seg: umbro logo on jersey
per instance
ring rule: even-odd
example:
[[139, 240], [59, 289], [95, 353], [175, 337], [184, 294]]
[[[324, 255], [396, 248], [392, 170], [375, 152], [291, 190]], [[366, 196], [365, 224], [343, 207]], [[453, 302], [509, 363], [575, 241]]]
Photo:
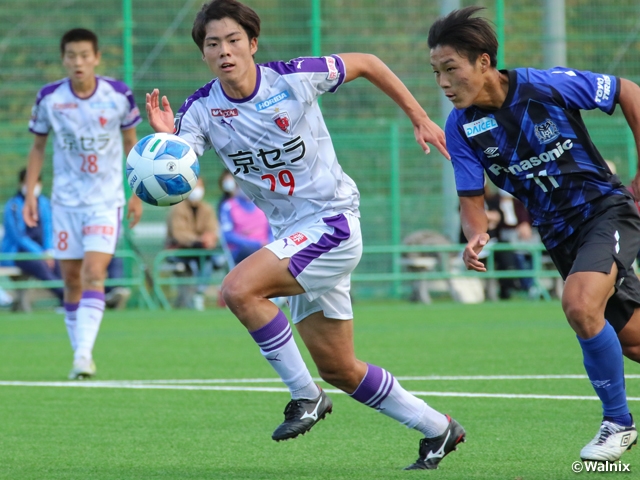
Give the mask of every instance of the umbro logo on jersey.
[[470, 138], [498, 127], [498, 125], [495, 119], [490, 117], [485, 117], [476, 121], [469, 123], [463, 125], [464, 130], [467, 137]]
[[485, 148], [484, 152], [488, 159], [489, 158], [494, 158], [499, 156], [500, 154], [498, 147], [490, 147], [486, 149]]
[[238, 116], [239, 113], [237, 108], [229, 109], [224, 109], [212, 108], [211, 111], [212, 116], [217, 117], [223, 117], [227, 118], [231, 117]]

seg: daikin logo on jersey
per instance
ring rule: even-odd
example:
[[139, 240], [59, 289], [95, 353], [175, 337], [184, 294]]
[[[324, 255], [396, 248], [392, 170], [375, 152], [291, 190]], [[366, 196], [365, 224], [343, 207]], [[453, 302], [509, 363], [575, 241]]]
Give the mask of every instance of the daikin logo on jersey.
[[490, 130], [499, 127], [495, 119], [490, 117], [485, 117], [476, 121], [469, 123], [463, 125], [464, 130], [467, 137], [470, 138]]
[[494, 175], [498, 175], [501, 173], [507, 173], [516, 174], [548, 162], [556, 160], [563, 155], [565, 151], [571, 150], [573, 147], [573, 143], [569, 138], [562, 143], [557, 142], [556, 147], [546, 152], [541, 153], [539, 156], [535, 156], [528, 159], [522, 160], [517, 164], [514, 164], [507, 167], [497, 164], [493, 164], [488, 168]]

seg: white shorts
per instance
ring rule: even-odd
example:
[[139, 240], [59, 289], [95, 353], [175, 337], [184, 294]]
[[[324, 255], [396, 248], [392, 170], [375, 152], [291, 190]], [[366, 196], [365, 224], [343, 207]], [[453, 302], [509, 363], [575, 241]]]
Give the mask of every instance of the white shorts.
[[122, 212], [122, 208], [84, 212], [78, 212], [53, 206], [52, 209], [54, 236], [55, 258], [62, 260], [84, 258], [84, 253], [90, 251], [111, 254], [115, 252], [119, 234]]
[[265, 246], [281, 259], [290, 258], [289, 270], [306, 292], [288, 299], [293, 323], [297, 323], [315, 312], [322, 311], [327, 318], [349, 320], [353, 318], [350, 294], [350, 275], [357, 265], [362, 255], [362, 240], [359, 219], [351, 213], [346, 213], [321, 219], [290, 236], [277, 240]]

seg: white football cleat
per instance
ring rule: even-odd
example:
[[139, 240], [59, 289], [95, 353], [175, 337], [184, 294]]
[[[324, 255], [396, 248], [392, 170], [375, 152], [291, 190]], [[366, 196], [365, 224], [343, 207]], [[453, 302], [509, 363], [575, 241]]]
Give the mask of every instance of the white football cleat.
[[614, 462], [620, 459], [623, 453], [637, 443], [637, 431], [635, 425], [627, 426], [620, 425], [603, 419], [599, 431], [592, 441], [587, 444], [580, 452], [580, 456], [583, 461], [603, 461]]
[[90, 378], [96, 374], [96, 366], [92, 358], [80, 357], [79, 359], [75, 359], [71, 370], [68, 377], [71, 380], [80, 380]]

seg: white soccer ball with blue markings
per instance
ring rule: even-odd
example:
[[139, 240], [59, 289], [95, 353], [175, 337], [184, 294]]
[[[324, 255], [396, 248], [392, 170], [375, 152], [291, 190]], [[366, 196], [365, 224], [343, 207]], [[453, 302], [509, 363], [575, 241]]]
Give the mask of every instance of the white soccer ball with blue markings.
[[150, 205], [167, 206], [177, 204], [186, 198], [195, 186], [200, 172], [199, 162], [193, 149], [183, 140], [175, 135], [167, 133], [156, 133], [142, 138], [131, 150], [127, 158], [126, 169], [127, 181], [133, 192], [142, 200]]

